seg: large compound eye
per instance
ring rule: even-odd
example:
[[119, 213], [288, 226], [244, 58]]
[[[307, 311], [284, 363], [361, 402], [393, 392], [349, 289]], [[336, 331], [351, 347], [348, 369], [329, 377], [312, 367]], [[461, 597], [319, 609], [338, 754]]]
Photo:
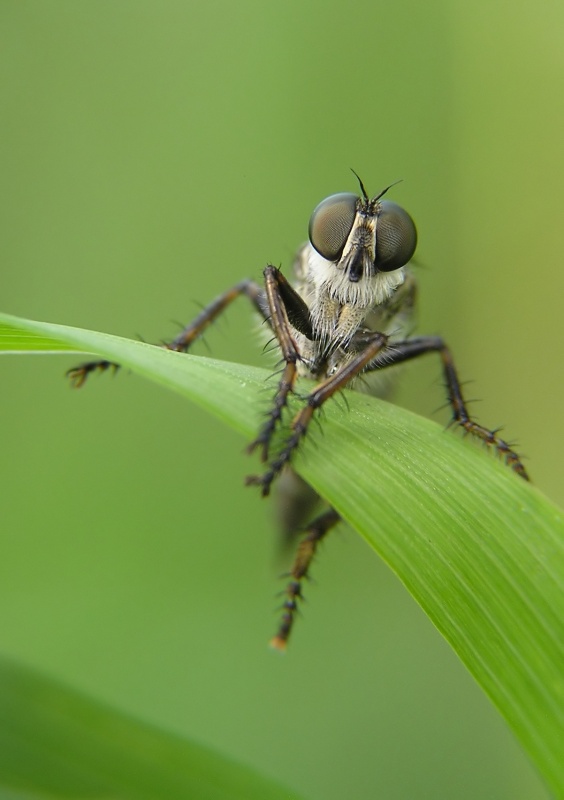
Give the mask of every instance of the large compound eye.
[[414, 222], [406, 211], [398, 205], [390, 201], [381, 201], [381, 210], [378, 215], [376, 229], [376, 248], [375, 265], [379, 271], [392, 271], [405, 265], [411, 258], [416, 248], [417, 240], [417, 233]]
[[309, 228], [309, 238], [312, 245], [321, 256], [330, 261], [337, 261], [341, 256], [346, 242], [353, 225], [356, 213], [358, 197], [351, 193], [339, 193], [324, 199], [315, 209], [310, 219]]

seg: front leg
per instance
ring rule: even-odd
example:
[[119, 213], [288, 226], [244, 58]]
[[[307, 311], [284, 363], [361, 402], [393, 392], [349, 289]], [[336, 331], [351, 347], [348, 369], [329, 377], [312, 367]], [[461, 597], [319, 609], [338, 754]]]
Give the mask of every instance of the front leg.
[[247, 485], [256, 485], [261, 487], [262, 496], [267, 496], [270, 492], [271, 484], [281, 471], [288, 464], [301, 441], [305, 436], [315, 412], [336, 393], [343, 389], [366, 368], [386, 346], [388, 342], [388, 335], [378, 332], [371, 332], [363, 335], [364, 341], [364, 347], [333, 375], [317, 385], [305, 400], [305, 404], [292, 421], [291, 432], [280, 452], [275, 459], [271, 461], [268, 470], [261, 476], [249, 476], [246, 481]]
[[246, 449], [250, 454], [258, 447], [261, 451], [262, 462], [267, 461], [270, 444], [275, 431], [281, 420], [284, 409], [287, 405], [289, 396], [293, 392], [297, 374], [297, 364], [301, 357], [292, 332], [292, 327], [310, 338], [314, 337], [308, 306], [276, 267], [269, 265], [264, 270], [266, 297], [270, 314], [269, 323], [273, 330], [281, 350], [283, 359], [285, 363], [272, 406], [256, 439]]

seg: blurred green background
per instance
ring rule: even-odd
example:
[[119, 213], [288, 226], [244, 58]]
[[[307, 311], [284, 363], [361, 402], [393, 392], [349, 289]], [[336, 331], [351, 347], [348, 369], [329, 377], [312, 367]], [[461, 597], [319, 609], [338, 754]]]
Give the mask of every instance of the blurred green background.
[[[505, 427], [508, 438], [518, 441], [535, 483], [557, 501], [564, 501], [561, 464], [563, 371], [560, 321], [564, 279], [560, 256], [563, 155], [564, 5], [554, 2], [362, 2], [256, 2], [5, 0], [0, 5], [0, 44], [2, 117], [1, 308], [10, 313], [155, 340], [171, 336], [210, 298], [243, 276], [258, 277], [267, 261], [288, 267], [315, 205], [330, 192], [357, 190], [352, 166], [373, 193], [400, 177], [391, 197], [409, 209], [419, 226], [420, 332], [443, 334], [452, 347], [480, 421]], [[80, 393], [69, 391], [62, 374], [77, 359], [9, 356], [1, 360], [2, 508], [0, 534], [0, 650], [151, 722], [208, 744], [298, 789], [309, 798], [547, 798], [542, 785], [500, 717], [395, 577], [344, 527], [330, 538], [317, 562], [305, 612], [285, 659], [265, 647], [276, 623], [277, 565], [270, 506], [241, 484], [252, 469], [240, 438], [179, 398], [130, 375], [96, 378]], [[206, 337], [213, 356], [265, 365], [244, 300]], [[399, 400], [426, 415], [444, 402], [437, 360], [430, 359], [407, 369]]]

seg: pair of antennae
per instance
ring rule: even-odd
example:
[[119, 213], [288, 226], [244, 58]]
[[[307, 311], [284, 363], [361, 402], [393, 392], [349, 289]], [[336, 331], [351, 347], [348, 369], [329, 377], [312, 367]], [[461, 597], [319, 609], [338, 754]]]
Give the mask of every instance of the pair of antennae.
[[[351, 170], [356, 177], [359, 183], [361, 191], [366, 202], [370, 202], [370, 199], [368, 195], [362, 180], [355, 170], [351, 168]], [[386, 194], [388, 190], [398, 183], [402, 182], [403, 179], [399, 179], [394, 182], [381, 191], [377, 196], [372, 199], [372, 201], [377, 201]]]

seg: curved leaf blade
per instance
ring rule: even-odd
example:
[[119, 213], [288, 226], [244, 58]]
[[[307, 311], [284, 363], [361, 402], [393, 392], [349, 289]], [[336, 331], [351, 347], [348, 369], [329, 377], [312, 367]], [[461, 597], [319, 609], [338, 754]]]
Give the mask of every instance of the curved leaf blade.
[[[564, 793], [564, 545], [564, 515], [540, 493], [471, 443], [443, 432], [439, 425], [381, 401], [358, 393], [347, 393], [347, 409], [330, 403], [324, 414], [323, 436], [314, 436], [296, 457], [295, 468], [358, 530], [401, 579], [500, 710], [552, 788]], [[135, 371], [185, 394], [248, 436], [252, 436], [258, 421], [266, 372], [249, 367], [187, 356], [99, 333], [1, 316], [0, 322], [67, 342], [71, 346], [123, 363]]]

